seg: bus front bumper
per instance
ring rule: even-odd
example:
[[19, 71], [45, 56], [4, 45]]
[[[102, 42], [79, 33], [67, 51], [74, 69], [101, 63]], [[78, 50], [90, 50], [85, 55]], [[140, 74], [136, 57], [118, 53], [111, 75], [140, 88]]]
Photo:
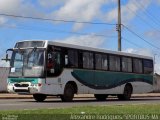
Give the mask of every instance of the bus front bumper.
[[30, 85], [27, 87], [17, 87], [13, 84], [9, 84], [7, 87], [8, 92], [11, 93], [15, 93], [24, 94], [22, 93], [27, 94], [32, 94], [39, 93], [40, 92], [38, 86], [36, 85], [32, 85], [34, 86]]

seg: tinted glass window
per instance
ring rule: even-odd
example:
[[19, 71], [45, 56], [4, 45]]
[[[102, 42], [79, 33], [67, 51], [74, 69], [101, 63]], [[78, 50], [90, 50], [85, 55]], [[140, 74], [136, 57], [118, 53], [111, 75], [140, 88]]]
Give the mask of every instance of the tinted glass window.
[[14, 50], [12, 56], [11, 63], [11, 67], [10, 76], [15, 76], [19, 77], [17, 76], [34, 77], [40, 77], [44, 75], [44, 50], [38, 49], [25, 49], [21, 50]]
[[102, 70], [102, 55], [100, 54], [95, 54], [95, 59], [96, 67], [95, 65], [96, 69], [100, 70], [101, 68]]
[[102, 55], [102, 70], [108, 70], [108, 61], [107, 58], [108, 60], [107, 55]]
[[68, 50], [68, 66], [73, 67], [78, 67], [78, 54], [77, 50]]
[[146, 74], [150, 74], [153, 73], [153, 61], [151, 60], [143, 60], [144, 70], [145, 75]]
[[22, 42], [18, 42], [15, 46], [15, 48], [19, 48], [32, 47], [44, 47], [44, 43], [46, 42], [43, 41], [26, 41]]
[[142, 73], [143, 72], [142, 69], [142, 60], [140, 59], [133, 59], [133, 72], [138, 73]]
[[87, 52], [83, 52], [83, 68], [93, 69], [93, 53]]
[[120, 57], [118, 56], [110, 55], [109, 58], [109, 67], [111, 71], [120, 71]]
[[122, 71], [125, 72], [132, 72], [132, 59], [131, 58], [123, 57], [122, 58]]
[[47, 66], [47, 76], [49, 77], [53, 76], [57, 76], [61, 74], [63, 66], [62, 57], [62, 55], [61, 48], [58, 48], [57, 46], [57, 48], [53, 46], [48, 46], [48, 50], [47, 63], [46, 68]]

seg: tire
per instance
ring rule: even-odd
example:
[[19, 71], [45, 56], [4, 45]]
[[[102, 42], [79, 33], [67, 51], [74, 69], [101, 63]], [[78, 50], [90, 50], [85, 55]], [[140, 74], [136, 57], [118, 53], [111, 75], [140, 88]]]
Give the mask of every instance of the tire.
[[94, 94], [95, 98], [99, 101], [105, 101], [108, 96], [107, 94]]
[[118, 99], [121, 100], [130, 100], [132, 93], [132, 86], [129, 84], [127, 84], [124, 89], [124, 90], [123, 94], [117, 95]]
[[47, 96], [43, 94], [33, 94], [33, 98], [38, 102], [43, 102], [46, 98]]
[[62, 101], [65, 102], [71, 102], [73, 99], [74, 95], [75, 91], [74, 93], [74, 89], [73, 85], [69, 84], [68, 83], [65, 87], [64, 92], [64, 94], [60, 96]]

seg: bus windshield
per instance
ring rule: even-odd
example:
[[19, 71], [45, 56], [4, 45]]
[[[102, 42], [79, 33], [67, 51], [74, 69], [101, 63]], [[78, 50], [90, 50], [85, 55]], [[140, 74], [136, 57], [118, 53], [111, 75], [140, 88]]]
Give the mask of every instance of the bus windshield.
[[44, 50], [35, 48], [31, 48], [33, 49], [18, 49], [13, 51], [11, 59], [11, 65], [10, 76], [17, 77], [17, 76], [30, 77], [40, 77], [44, 75], [43, 72], [44, 74]]

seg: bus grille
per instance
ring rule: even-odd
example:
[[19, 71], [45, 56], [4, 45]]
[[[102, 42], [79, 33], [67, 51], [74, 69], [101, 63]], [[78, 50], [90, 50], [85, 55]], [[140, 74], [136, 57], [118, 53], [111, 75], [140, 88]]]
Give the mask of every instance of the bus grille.
[[26, 84], [14, 84], [15, 87], [28, 87], [30, 85]]

